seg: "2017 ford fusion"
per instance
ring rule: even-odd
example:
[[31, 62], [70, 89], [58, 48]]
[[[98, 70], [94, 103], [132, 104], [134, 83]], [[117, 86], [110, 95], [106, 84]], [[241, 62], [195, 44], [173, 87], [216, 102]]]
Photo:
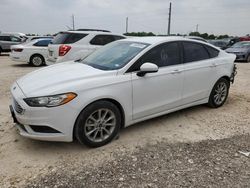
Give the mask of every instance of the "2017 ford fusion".
[[210, 106], [216, 108], [222, 106], [225, 102], [229, 93], [230, 81], [234, 80], [235, 70], [234, 61], [236, 57], [206, 43], [193, 40], [175, 37], [144, 37], [142, 38], [132, 38], [114, 42], [98, 50], [84, 59], [77, 62], [69, 62], [55, 65], [38, 70], [26, 75], [15, 82], [11, 88], [13, 99], [10, 109], [21, 135], [27, 137], [40, 140], [57, 141], [72, 141], [74, 137], [80, 142], [92, 147], [96, 147], [104, 145], [111, 141], [118, 133], [120, 129], [141, 121], [192, 106], [206, 103]]

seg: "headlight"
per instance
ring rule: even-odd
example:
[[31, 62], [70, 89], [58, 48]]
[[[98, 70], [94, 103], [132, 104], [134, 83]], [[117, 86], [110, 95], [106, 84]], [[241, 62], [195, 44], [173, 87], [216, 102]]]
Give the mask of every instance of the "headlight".
[[52, 107], [59, 106], [65, 104], [74, 99], [77, 95], [74, 93], [64, 93], [66, 94], [61, 94], [50, 96], [37, 97], [29, 98], [24, 99], [24, 100], [29, 106], [34, 107]]

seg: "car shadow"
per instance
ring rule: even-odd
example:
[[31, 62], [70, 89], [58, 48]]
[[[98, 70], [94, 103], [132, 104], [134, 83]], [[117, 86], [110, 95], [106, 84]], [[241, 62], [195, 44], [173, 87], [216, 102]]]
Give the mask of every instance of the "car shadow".
[[1, 53], [0, 56], [9, 56], [9, 54], [5, 53]]
[[28, 68], [32, 67], [34, 66], [32, 66], [27, 63], [24, 64], [13, 64], [10, 66], [14, 67], [18, 67], [23, 68], [30, 67]]

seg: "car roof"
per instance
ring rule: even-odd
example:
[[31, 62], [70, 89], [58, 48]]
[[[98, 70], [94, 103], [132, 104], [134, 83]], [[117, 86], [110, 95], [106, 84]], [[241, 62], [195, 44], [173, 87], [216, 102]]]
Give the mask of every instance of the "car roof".
[[186, 41], [201, 42], [202, 44], [202, 41], [200, 41], [189, 39], [183, 37], [169, 36], [164, 37], [162, 36], [156, 36], [152, 37], [135, 37], [131, 38], [123, 39], [123, 41], [129, 41], [143, 43], [152, 44], [150, 45], [157, 44], [163, 42], [180, 41]]
[[99, 34], [112, 35], [116, 35], [123, 36], [125, 35], [109, 32], [95, 31], [61, 31], [57, 33], [73, 33], [88, 34]]

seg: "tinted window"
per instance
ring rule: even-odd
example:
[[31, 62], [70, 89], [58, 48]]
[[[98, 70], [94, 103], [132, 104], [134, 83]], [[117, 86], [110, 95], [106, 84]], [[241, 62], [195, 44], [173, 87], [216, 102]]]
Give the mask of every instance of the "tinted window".
[[11, 36], [10, 39], [12, 42], [21, 42], [21, 39], [17, 37]]
[[80, 40], [86, 36], [87, 36], [87, 34], [73, 33], [60, 33], [56, 35], [56, 37], [52, 40], [52, 44], [69, 44], [74, 43]]
[[37, 42], [33, 45], [35, 46], [39, 46], [44, 47], [48, 46], [51, 41], [52, 40], [42, 40]]
[[115, 40], [118, 40], [125, 39], [125, 37], [119, 36], [114, 36]]
[[114, 36], [110, 35], [98, 35], [94, 37], [90, 42], [90, 44], [95, 45], [105, 45], [116, 40]]
[[218, 56], [219, 54], [219, 50], [216, 49], [209, 46], [207, 46], [205, 45], [206, 48], [210, 56], [210, 58], [214, 58]]
[[178, 43], [174, 42], [170, 43], [169, 43], [157, 46], [150, 50], [144, 55], [130, 68], [128, 72], [138, 71], [139, 70], [141, 65], [144, 63], [148, 62], [153, 63], [160, 67], [168, 66], [173, 65], [180, 64], [181, 62], [180, 52]]
[[191, 42], [183, 42], [184, 52], [184, 60], [186, 63], [189, 62], [193, 62], [202, 60], [209, 59], [209, 55], [208, 52], [203, 45], [197, 43]]
[[0, 40], [3, 41], [11, 41], [11, 40], [10, 36], [0, 36]]

